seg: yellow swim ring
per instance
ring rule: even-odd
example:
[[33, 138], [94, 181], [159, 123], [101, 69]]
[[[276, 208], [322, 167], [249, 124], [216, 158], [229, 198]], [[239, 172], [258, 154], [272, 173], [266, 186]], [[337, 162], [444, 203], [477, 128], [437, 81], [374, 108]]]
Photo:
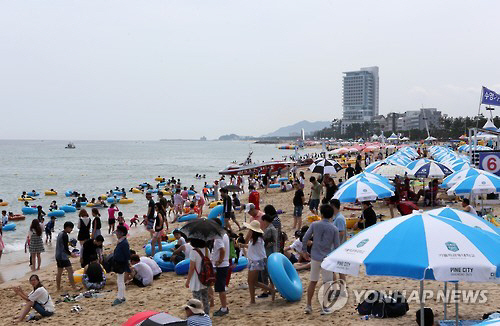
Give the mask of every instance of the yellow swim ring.
[[134, 200], [130, 198], [122, 198], [117, 201], [121, 204], [129, 204], [134, 202]]
[[47, 190], [49, 191], [45, 191], [45, 195], [48, 196], [58, 195], [57, 194], [57, 192], [55, 191], [51, 191]]
[[357, 218], [347, 218], [345, 219], [346, 221], [346, 227], [350, 229], [351, 228], [353, 228], [355, 224], [358, 220]]
[[0, 202], [0, 206], [7, 206], [8, 204], [8, 202]]
[[159, 181], [159, 182], [163, 181], [163, 178], [161, 177], [157, 177], [156, 176], [155, 181]]
[[[75, 283], [81, 283], [83, 279], [84, 271], [84, 267], [73, 272], [73, 276]], [[105, 276], [106, 274], [106, 273], [105, 269], [104, 269], [101, 264], [101, 267], [104, 273]]]
[[101, 197], [101, 199], [105, 200], [109, 197], [105, 194], [103, 194], [98, 197]]
[[213, 208], [218, 205], [222, 205], [224, 203], [221, 201], [218, 201], [210, 203], [209, 207], [210, 209]]
[[31, 201], [35, 199], [32, 198], [28, 198], [30, 197], [24, 198], [19, 197], [18, 200], [18, 201], [22, 202], [23, 201]]
[[132, 188], [132, 193], [142, 193], [142, 191], [141, 190], [136, 188]]
[[314, 221], [319, 221], [321, 218], [319, 216], [315, 215], [310, 215], [312, 216], [308, 216], [307, 219], [309, 223], [316, 222]]

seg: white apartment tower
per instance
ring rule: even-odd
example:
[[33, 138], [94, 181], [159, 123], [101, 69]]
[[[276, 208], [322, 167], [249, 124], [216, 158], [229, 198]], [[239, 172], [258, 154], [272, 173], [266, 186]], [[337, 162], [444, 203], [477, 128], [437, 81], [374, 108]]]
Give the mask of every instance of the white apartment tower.
[[367, 122], [371, 121], [373, 117], [379, 115], [379, 68], [376, 66], [372, 67], [361, 68], [359, 71], [344, 72], [343, 81], [343, 116], [341, 128], [342, 132], [344, 132], [346, 127], [351, 124]]

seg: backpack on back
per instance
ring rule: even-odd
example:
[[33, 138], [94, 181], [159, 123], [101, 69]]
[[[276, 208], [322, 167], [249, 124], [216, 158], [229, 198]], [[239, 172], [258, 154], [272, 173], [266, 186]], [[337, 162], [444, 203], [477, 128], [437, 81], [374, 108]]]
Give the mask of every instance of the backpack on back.
[[207, 257], [201, 253], [201, 252], [198, 248], [194, 248], [197, 253], [201, 256], [202, 260], [201, 268], [199, 272], [195, 270], [198, 275], [199, 279], [202, 284], [206, 286], [210, 286], [214, 284], [216, 279], [211, 260]]

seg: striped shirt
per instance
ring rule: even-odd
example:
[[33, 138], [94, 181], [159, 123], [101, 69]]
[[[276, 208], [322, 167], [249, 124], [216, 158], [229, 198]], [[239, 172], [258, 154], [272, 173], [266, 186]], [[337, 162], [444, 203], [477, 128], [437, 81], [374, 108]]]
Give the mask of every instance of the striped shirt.
[[187, 318], [187, 326], [212, 326], [212, 322], [210, 318], [207, 314], [203, 314], [205, 315], [193, 315]]

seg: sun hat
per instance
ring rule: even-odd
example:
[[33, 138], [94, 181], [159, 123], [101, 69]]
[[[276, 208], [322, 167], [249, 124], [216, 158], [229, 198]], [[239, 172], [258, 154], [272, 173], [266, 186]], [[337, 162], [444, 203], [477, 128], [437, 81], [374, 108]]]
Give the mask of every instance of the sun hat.
[[193, 314], [202, 314], [206, 313], [204, 311], [202, 302], [196, 299], [191, 299], [186, 303], [188, 304], [183, 305], [183, 308], [186, 309], [190, 309]]
[[249, 211], [255, 208], [255, 205], [252, 203], [248, 203], [250, 204], [246, 204], [244, 210], [245, 213], [249, 213]]
[[254, 220], [250, 223], [248, 223], [244, 222], [243, 225], [247, 228], [251, 230], [259, 233], [263, 233], [263, 231], [260, 227], [260, 222], [258, 220]]
[[196, 200], [199, 200], [201, 198], [200, 194], [196, 194], [195, 197]]

